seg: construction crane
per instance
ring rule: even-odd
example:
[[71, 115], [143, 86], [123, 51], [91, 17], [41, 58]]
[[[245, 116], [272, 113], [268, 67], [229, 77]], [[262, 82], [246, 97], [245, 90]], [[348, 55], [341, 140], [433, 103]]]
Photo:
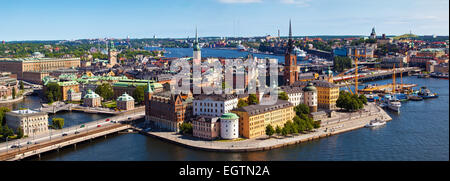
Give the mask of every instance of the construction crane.
[[[355, 94], [358, 95], [358, 58], [355, 58]], [[356, 52], [356, 49], [355, 50]]]
[[395, 94], [396, 90], [396, 84], [395, 73], [396, 75], [395, 69], [395, 65], [394, 63], [393, 70], [393, 87], [392, 91], [393, 89], [393, 94]]

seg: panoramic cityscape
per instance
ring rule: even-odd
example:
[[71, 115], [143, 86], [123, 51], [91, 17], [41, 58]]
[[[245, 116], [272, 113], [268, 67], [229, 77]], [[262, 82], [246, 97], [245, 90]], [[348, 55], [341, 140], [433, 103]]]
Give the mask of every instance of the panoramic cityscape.
[[[104, 1], [92, 2], [91, 7], [81, 7], [83, 3], [70, 1], [59, 4], [44, 1], [40, 3], [11, 1], [0, 2], [5, 8], [0, 14], [7, 16], [3, 24], [8, 27], [0, 31], [0, 161], [449, 161], [449, 14], [448, 1], [435, 0], [430, 7], [423, 7], [422, 1], [394, 2], [388, 8], [368, 2], [340, 2], [297, 0], [203, 0], [187, 1], [177, 0], [170, 3], [165, 1], [112, 1], [106, 6]], [[348, 13], [353, 8], [367, 6], [378, 8], [384, 14], [370, 10], [353, 12], [366, 14], [360, 16]], [[403, 15], [422, 8], [417, 14], [409, 16]], [[331, 17], [337, 8], [341, 8], [338, 16]], [[271, 170], [260, 170], [263, 175]]]

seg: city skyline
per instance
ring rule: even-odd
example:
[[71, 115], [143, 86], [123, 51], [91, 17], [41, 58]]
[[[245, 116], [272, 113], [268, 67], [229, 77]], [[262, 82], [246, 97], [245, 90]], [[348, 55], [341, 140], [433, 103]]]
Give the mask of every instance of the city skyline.
[[150, 38], [154, 36], [158, 38], [182, 38], [193, 37], [197, 25], [200, 37], [249, 37], [270, 35], [277, 36], [279, 30], [284, 38], [288, 33], [288, 20], [292, 19], [293, 36], [348, 35], [369, 35], [373, 26], [378, 34], [397, 35], [408, 33], [422, 35], [439, 35], [448, 36], [449, 17], [448, 1], [442, 0], [425, 1], [421, 0], [411, 1], [403, 1], [354, 2], [350, 0], [337, 2], [324, 0], [313, 1], [307, 0], [175, 0], [170, 3], [162, 1], [154, 1], [148, 2], [136, 0], [126, 2], [101, 0], [93, 2], [83, 0], [79, 1], [58, 2], [50, 0], [38, 1], [24, 1], [9, 1], [1, 2], [0, 13], [4, 19], [2, 25], [7, 28], [0, 28], [0, 40], [11, 41], [34, 40], [62, 40], [106, 38]]

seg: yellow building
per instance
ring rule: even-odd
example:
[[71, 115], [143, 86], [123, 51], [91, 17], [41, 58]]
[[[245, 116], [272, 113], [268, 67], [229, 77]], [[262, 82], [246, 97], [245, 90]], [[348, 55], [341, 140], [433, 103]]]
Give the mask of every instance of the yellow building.
[[277, 126], [283, 127], [286, 122], [293, 119], [295, 115], [294, 108], [293, 104], [288, 101], [283, 100], [279, 100], [273, 105], [252, 105], [240, 108], [235, 109], [231, 111], [239, 116], [239, 135], [246, 138], [253, 138], [265, 135], [265, 130], [267, 125], [271, 124], [274, 128]]
[[[317, 90], [317, 107], [323, 109], [332, 110], [336, 109], [336, 102], [339, 96], [339, 88], [336, 84], [328, 82], [329, 81], [323, 80], [314, 80], [312, 82], [316, 88]], [[306, 86], [308, 82], [301, 82], [299, 81], [294, 84], [294, 86]]]

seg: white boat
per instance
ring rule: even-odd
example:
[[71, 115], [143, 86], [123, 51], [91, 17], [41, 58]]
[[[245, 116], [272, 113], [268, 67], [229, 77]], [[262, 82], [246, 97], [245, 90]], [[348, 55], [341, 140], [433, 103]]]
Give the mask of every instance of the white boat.
[[394, 111], [399, 112], [400, 112], [401, 102], [399, 101], [391, 100], [393, 101], [389, 101], [388, 104], [388, 108]]
[[295, 47], [294, 50], [294, 51], [297, 56], [297, 57], [300, 61], [305, 59], [307, 56], [306, 51], [302, 50], [299, 48]]
[[375, 120], [370, 121], [365, 127], [375, 127], [383, 125], [387, 124], [386, 123], [385, 121], [375, 119]]

